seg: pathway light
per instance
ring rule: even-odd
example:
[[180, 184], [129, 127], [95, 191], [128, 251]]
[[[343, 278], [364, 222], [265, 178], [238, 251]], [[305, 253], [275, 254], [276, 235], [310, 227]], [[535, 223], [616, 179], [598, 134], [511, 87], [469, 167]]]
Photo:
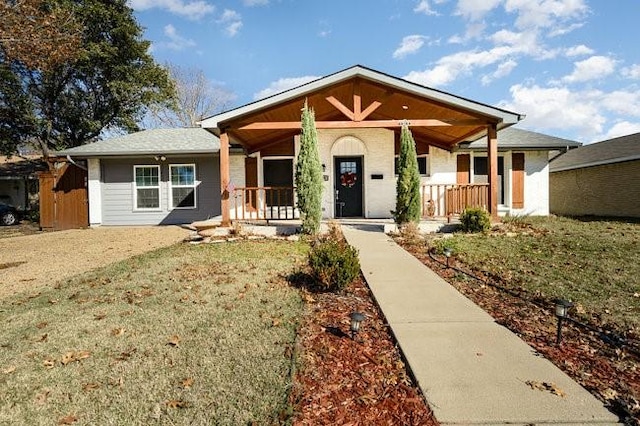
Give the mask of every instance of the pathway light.
[[573, 303], [564, 299], [557, 299], [555, 302], [555, 314], [558, 320], [557, 328], [556, 345], [560, 347], [562, 336], [562, 328], [564, 319], [568, 317], [568, 312], [571, 307], [573, 307]]
[[351, 338], [355, 340], [355, 335], [359, 332], [362, 321], [365, 319], [365, 315], [359, 312], [354, 312], [350, 314], [350, 320], [351, 320], [350, 324]]

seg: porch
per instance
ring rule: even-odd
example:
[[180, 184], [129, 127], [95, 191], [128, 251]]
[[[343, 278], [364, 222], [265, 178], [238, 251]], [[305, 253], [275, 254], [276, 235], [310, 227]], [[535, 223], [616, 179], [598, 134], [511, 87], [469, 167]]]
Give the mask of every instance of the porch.
[[[231, 220], [244, 222], [255, 221], [284, 221], [300, 219], [300, 214], [295, 205], [295, 187], [238, 187], [231, 190], [230, 201], [231, 206], [230, 213]], [[422, 184], [421, 191], [422, 219], [446, 219], [450, 221], [453, 216], [458, 215], [468, 207], [474, 207], [487, 208], [489, 197], [489, 184]], [[335, 219], [345, 219], [343, 216]]]

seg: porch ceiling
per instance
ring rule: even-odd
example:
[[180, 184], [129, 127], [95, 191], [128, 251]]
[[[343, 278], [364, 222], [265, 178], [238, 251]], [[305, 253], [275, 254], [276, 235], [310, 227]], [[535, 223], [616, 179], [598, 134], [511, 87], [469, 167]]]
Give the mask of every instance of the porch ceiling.
[[501, 128], [513, 124], [520, 119], [520, 115], [481, 104], [438, 91], [357, 66], [348, 69], [276, 96], [203, 120], [202, 125], [217, 134], [225, 132], [231, 137], [232, 142], [242, 145], [251, 153], [286, 140], [300, 133], [300, 115], [305, 99], [314, 110], [317, 128], [387, 128], [399, 133], [401, 120], [408, 120], [414, 137], [417, 142], [452, 150], [457, 144], [483, 135], [490, 124]]

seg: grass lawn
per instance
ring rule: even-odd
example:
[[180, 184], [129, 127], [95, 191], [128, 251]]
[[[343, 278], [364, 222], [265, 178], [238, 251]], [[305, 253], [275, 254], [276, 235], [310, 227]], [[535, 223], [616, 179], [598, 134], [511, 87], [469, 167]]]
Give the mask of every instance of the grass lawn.
[[481, 235], [456, 234], [444, 244], [454, 247], [455, 254], [466, 266], [502, 277], [512, 286], [525, 288], [530, 294], [551, 298], [561, 297], [576, 302], [575, 312], [582, 317], [592, 319], [601, 324], [609, 324], [623, 331], [633, 330], [635, 335], [640, 335], [640, 223], [620, 221], [584, 221], [566, 218], [551, 217], [518, 219], [506, 224], [519, 232]]
[[297, 259], [304, 258], [307, 248], [306, 244], [263, 240], [233, 243], [193, 245], [181, 244], [133, 258], [75, 278], [36, 294], [20, 294], [0, 301], [0, 424], [21, 424], [38, 425], [71, 424], [121, 425], [128, 424], [223, 424], [236, 425], [276, 423], [281, 412], [287, 408], [293, 347], [298, 319], [303, 308], [299, 292], [289, 286], [283, 276], [293, 271]]

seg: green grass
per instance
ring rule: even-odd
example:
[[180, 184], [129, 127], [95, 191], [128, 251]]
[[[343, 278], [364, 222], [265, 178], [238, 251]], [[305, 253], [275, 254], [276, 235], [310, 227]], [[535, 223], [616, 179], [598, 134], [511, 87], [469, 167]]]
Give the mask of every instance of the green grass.
[[454, 247], [460, 259], [473, 268], [497, 274], [505, 278], [511, 285], [524, 288], [531, 294], [551, 298], [561, 297], [572, 300], [578, 304], [576, 311], [581, 316], [625, 330], [634, 329], [637, 334], [640, 330], [640, 224], [636, 222], [601, 220], [582, 221], [568, 218], [533, 218], [519, 218], [510, 225], [525, 231], [512, 234], [465, 235], [456, 233], [452, 240], [446, 240], [446, 244]]
[[78, 419], [73, 424], [117, 425], [178, 424], [273, 424], [285, 408], [290, 384], [291, 353], [302, 304], [299, 293], [290, 287], [281, 276], [294, 271], [296, 259], [304, 258], [307, 247], [301, 243], [259, 241], [191, 246], [183, 244], [149, 253], [75, 278], [40, 294], [22, 294], [0, 301], [0, 424], [53, 425], [60, 421]]

